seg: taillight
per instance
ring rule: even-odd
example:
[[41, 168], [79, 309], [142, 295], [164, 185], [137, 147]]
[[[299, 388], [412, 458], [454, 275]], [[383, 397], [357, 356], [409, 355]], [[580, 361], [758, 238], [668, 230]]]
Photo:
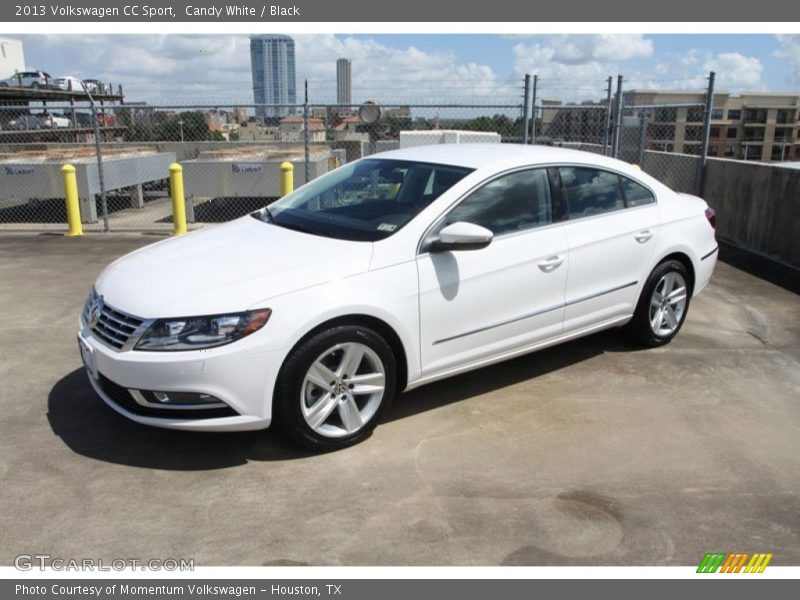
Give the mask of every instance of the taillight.
[[705, 215], [710, 225], [715, 229], [716, 227], [716, 213], [714, 209], [708, 206], [705, 210]]

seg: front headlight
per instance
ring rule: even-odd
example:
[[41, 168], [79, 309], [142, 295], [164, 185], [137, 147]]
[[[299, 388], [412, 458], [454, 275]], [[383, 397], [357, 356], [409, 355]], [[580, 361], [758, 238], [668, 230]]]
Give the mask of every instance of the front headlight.
[[271, 314], [271, 309], [260, 309], [232, 314], [155, 320], [142, 336], [134, 348], [135, 350], [166, 351], [196, 350], [215, 347], [231, 343], [259, 330], [265, 325]]

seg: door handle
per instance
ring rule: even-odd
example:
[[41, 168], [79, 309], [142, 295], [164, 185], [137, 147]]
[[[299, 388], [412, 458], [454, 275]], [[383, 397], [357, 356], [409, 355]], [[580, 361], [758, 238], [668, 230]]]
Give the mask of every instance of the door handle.
[[560, 266], [564, 261], [564, 257], [560, 255], [555, 255], [547, 258], [543, 260], [538, 263], [539, 268], [544, 272], [550, 272], [554, 270]]
[[638, 243], [644, 243], [650, 240], [654, 236], [653, 232], [649, 230], [644, 230], [637, 233], [634, 237]]

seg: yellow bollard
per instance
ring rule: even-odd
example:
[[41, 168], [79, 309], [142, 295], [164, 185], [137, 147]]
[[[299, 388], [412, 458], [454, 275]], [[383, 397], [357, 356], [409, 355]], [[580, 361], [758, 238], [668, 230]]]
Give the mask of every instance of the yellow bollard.
[[173, 163], [169, 166], [170, 178], [170, 188], [172, 201], [173, 213], [174, 235], [179, 235], [187, 233], [185, 202], [183, 180], [183, 169], [181, 165], [177, 163]]
[[75, 167], [70, 164], [64, 164], [61, 169], [64, 182], [66, 209], [69, 229], [68, 236], [79, 236], [83, 235], [79, 203], [77, 186], [76, 171]]
[[280, 164], [281, 172], [281, 197], [285, 196], [293, 192], [294, 167], [292, 163], [287, 161]]

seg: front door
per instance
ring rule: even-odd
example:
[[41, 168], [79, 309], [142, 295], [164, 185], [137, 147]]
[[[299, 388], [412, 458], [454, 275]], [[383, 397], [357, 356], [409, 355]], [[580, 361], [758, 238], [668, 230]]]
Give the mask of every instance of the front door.
[[472, 251], [428, 252], [424, 251], [417, 258], [420, 295], [421, 356], [423, 375], [430, 375], [460, 367], [558, 335], [562, 329], [567, 271], [567, 242], [563, 224], [553, 224], [548, 179], [546, 169], [526, 169], [499, 176], [470, 194], [450, 211], [433, 233], [450, 223], [463, 221], [478, 224], [491, 230], [495, 236], [489, 247]]

